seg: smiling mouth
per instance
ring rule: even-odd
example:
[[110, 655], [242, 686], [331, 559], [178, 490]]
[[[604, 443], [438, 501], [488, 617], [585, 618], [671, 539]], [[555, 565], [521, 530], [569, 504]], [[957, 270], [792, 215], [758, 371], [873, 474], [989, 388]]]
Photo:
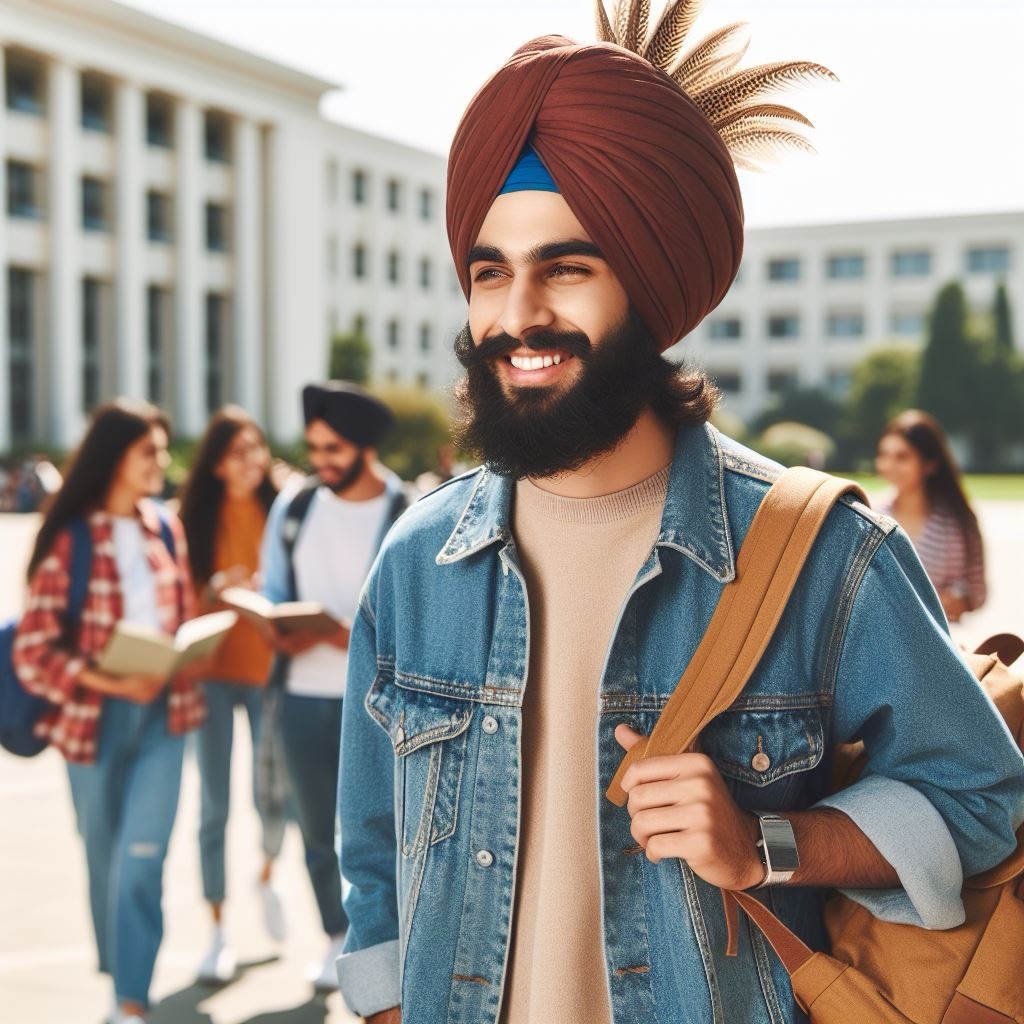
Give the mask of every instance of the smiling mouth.
[[518, 370], [527, 372], [541, 370], [561, 363], [573, 358], [570, 354], [556, 352], [543, 355], [531, 355], [513, 354], [505, 357], [512, 367]]

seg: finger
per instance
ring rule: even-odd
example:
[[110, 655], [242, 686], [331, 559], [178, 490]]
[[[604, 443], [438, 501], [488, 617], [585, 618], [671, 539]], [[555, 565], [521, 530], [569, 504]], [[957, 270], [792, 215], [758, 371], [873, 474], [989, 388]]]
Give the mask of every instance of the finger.
[[672, 779], [642, 784], [633, 787], [628, 796], [627, 809], [631, 815], [646, 809], [685, 803], [699, 795], [685, 780]]
[[718, 772], [712, 761], [706, 755], [695, 753], [684, 753], [680, 754], [641, 759], [629, 767], [622, 780], [622, 789], [628, 792], [637, 785], [676, 778], [690, 778], [711, 777]]
[[628, 752], [638, 743], [645, 738], [644, 736], [633, 729], [625, 723], [622, 723], [615, 728], [614, 733], [615, 739], [624, 750]]
[[674, 806], [652, 808], [638, 812], [631, 820], [631, 833], [638, 843], [646, 848], [647, 844], [654, 836], [670, 834], [687, 833], [691, 838], [708, 835], [711, 819], [706, 809], [700, 805], [672, 805]]

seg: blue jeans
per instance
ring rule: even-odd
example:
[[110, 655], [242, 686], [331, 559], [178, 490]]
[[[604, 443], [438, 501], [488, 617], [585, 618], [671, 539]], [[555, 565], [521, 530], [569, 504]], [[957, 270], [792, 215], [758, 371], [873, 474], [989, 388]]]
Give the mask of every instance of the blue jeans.
[[146, 706], [107, 697], [102, 707], [97, 761], [90, 765], [68, 763], [68, 772], [78, 828], [84, 842], [88, 869], [91, 911], [99, 957], [99, 969], [113, 977], [117, 999], [147, 1005], [154, 964], [163, 933], [161, 898], [163, 867], [178, 802], [185, 737], [172, 735], [167, 730], [167, 696]]
[[225, 834], [229, 811], [231, 757], [233, 741], [234, 708], [241, 705], [247, 713], [252, 737], [253, 763], [253, 800], [261, 822], [263, 854], [271, 860], [280, 854], [286, 820], [266, 806], [256, 785], [255, 757], [258, 748], [265, 691], [260, 687], [233, 682], [207, 681], [205, 689], [208, 710], [207, 719], [197, 734], [197, 758], [201, 781], [200, 844], [201, 866], [204, 897], [210, 903], [221, 903], [225, 897]]
[[285, 692], [281, 705], [281, 733], [287, 771], [291, 785], [296, 815], [304, 841], [306, 865], [315, 896], [324, 930], [328, 935], [336, 936], [346, 931], [348, 920], [342, 906], [340, 875], [335, 843], [336, 831], [338, 772], [342, 699], [299, 696]]

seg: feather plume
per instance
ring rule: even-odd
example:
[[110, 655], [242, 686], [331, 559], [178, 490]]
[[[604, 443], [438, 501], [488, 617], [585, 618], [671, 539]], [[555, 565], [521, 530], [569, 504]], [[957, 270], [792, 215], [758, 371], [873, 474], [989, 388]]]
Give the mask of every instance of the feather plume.
[[693, 100], [713, 123], [748, 102], [768, 92], [772, 92], [809, 79], [822, 78], [835, 81], [837, 76], [820, 64], [798, 61], [788, 61], [755, 66], [736, 73], [692, 95]]
[[637, 53], [642, 49], [647, 30], [647, 23], [649, 15], [649, 0], [624, 0], [629, 4], [623, 33], [619, 38], [619, 44], [632, 52]]
[[[749, 44], [749, 27], [746, 23], [738, 22], [723, 27], [707, 36], [684, 56], [672, 74], [673, 79], [687, 92], [695, 91], [692, 86], [710, 67], [720, 71], [731, 71], [742, 58]], [[734, 49], [729, 47], [738, 43]]]
[[739, 124], [733, 125], [723, 130], [722, 137], [731, 155], [745, 157], [749, 159], [760, 160], [775, 158], [779, 149], [796, 149], [812, 154], [816, 151], [808, 140], [798, 133], [779, 128], [770, 122], [759, 122], [755, 121], [745, 125]]
[[624, 40], [627, 35], [632, 5], [632, 0], [616, 0], [614, 11], [614, 25], [615, 39], [618, 44], [625, 46]]
[[666, 6], [648, 45], [642, 55], [658, 68], [666, 71], [670, 70], [679, 53], [686, 36], [696, 20], [704, 4], [704, 0], [671, 0]]
[[772, 104], [754, 104], [749, 106], [738, 108], [728, 115], [715, 121], [715, 127], [721, 131], [731, 125], [750, 118], [780, 119], [794, 121], [810, 127], [814, 127], [813, 123], [806, 117], [794, 109], [784, 106]]
[[604, 4], [604, 0], [595, 0], [595, 12], [596, 32], [599, 42], [615, 42], [615, 37]]

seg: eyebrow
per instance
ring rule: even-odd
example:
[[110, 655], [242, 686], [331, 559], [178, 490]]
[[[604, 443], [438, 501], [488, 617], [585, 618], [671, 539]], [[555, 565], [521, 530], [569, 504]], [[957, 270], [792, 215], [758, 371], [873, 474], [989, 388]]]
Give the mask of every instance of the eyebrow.
[[[528, 266], [566, 257], [587, 257], [605, 260], [602, 251], [592, 242], [580, 239], [570, 239], [561, 241], [540, 244], [529, 250], [525, 255], [524, 260]], [[497, 247], [486, 245], [477, 245], [471, 249], [467, 263], [471, 265], [477, 262], [491, 262], [507, 264], [511, 262], [507, 255]]]

